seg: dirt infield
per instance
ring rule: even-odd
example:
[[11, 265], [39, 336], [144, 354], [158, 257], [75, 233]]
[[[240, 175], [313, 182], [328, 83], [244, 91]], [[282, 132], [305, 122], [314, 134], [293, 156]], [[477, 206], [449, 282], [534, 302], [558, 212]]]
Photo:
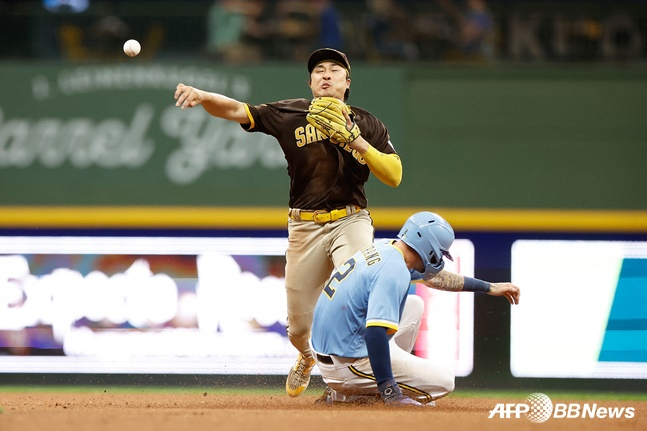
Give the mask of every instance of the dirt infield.
[[[513, 419], [487, 418], [497, 402], [516, 403], [524, 400], [484, 398], [449, 397], [437, 401], [437, 406], [426, 408], [393, 409], [383, 405], [367, 406], [327, 406], [314, 404], [317, 394], [307, 394], [295, 399], [282, 395], [228, 395], [204, 393], [170, 394], [113, 393], [107, 391], [100, 393], [10, 392], [0, 394], [0, 431], [177, 431], [264, 430], [352, 431], [437, 430], [449, 431], [468, 430], [482, 431], [531, 430], [647, 430], [647, 401], [601, 401], [596, 404], [606, 407], [632, 407], [636, 410], [633, 418], [578, 418], [566, 419], [552, 418], [543, 423], [532, 423], [524, 417]], [[595, 403], [590, 401], [567, 400], [561, 403]]]

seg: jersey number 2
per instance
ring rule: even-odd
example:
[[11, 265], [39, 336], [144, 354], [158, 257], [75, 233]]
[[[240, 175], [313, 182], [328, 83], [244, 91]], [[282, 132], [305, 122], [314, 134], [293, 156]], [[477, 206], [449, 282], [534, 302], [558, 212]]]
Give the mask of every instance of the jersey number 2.
[[350, 258], [334, 273], [324, 287], [323, 290], [330, 300], [332, 299], [336, 292], [336, 288], [332, 286], [340, 283], [351, 273], [355, 266], [356, 262], [354, 258]]

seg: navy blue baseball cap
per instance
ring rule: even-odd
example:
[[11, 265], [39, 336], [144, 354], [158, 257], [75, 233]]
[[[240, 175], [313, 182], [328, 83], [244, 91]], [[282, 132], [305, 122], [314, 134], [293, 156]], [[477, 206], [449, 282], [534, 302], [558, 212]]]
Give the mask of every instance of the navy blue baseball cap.
[[310, 56], [308, 60], [308, 70], [311, 74], [315, 66], [323, 61], [333, 61], [339, 64], [348, 70], [349, 77], [351, 68], [347, 56], [343, 52], [330, 48], [322, 48], [314, 51]]

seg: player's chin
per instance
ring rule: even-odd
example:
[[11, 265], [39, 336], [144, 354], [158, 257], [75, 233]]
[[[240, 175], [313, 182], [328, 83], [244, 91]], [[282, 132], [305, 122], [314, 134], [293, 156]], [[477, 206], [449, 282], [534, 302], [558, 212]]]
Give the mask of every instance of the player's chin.
[[316, 92], [314, 96], [317, 97], [328, 97], [339, 98], [334, 92], [329, 89], [320, 89], [320, 90]]

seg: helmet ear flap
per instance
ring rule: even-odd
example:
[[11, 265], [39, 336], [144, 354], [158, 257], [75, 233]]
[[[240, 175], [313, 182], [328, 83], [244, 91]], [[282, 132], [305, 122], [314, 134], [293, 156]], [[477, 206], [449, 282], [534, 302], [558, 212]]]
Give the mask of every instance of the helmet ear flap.
[[425, 270], [423, 274], [423, 279], [428, 280], [432, 278], [441, 271], [444, 267], [445, 263], [441, 256], [439, 259], [436, 254], [433, 250], [430, 255], [430, 260], [425, 266]]
[[442, 257], [442, 255], [440, 256], [432, 249], [430, 253], [429, 254], [429, 261], [433, 266], [437, 266], [443, 262]]

